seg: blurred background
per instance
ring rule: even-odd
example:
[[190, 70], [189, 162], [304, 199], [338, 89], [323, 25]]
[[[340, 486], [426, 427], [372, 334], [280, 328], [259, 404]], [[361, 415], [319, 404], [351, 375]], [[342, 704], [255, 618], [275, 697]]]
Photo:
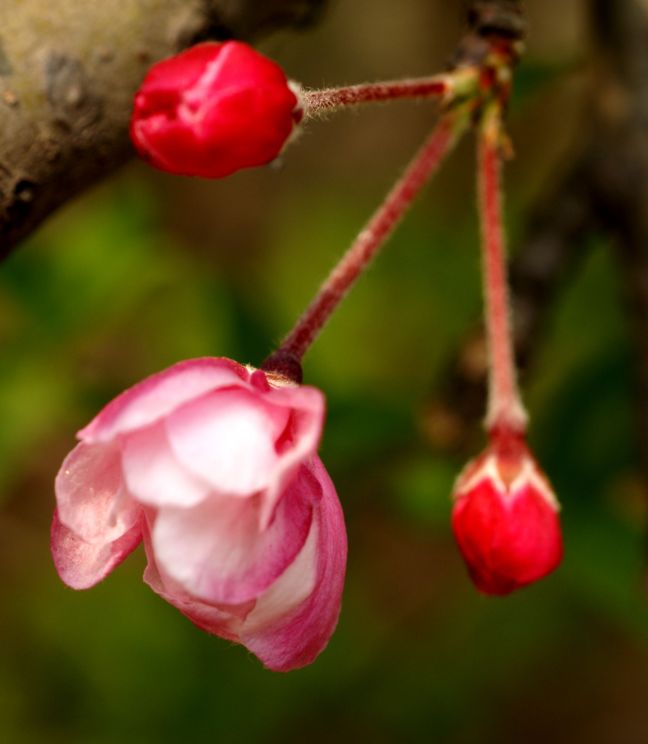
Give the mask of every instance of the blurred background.
[[[115, 393], [182, 358], [215, 354], [258, 365], [282, 337], [334, 262], [356, 234], [431, 126], [435, 109], [428, 103], [403, 102], [341, 114], [311, 125], [280, 163], [214, 183], [166, 176], [136, 162], [59, 213], [0, 267], [0, 574], [4, 595], [0, 617], [0, 740], [7, 742], [378, 742], [643, 744], [648, 741], [648, 618], [644, 536], [646, 501], [633, 422], [632, 349], [618, 271], [605, 238], [593, 239], [586, 256], [556, 299], [523, 387], [532, 418], [531, 441], [563, 504], [565, 560], [554, 576], [507, 599], [484, 599], [471, 586], [449, 530], [450, 493], [457, 471], [484, 444], [478, 435], [462, 453], [438, 447], [426, 413], [441, 392], [450, 359], [479, 319], [481, 304], [472, 142], [463, 143], [413, 210], [380, 259], [343, 305], [305, 361], [305, 380], [324, 389], [330, 406], [322, 453], [345, 508], [351, 549], [340, 625], [327, 650], [311, 667], [284, 676], [267, 672], [243, 649], [202, 633], [142, 584], [143, 554], [136, 553], [100, 586], [79, 594], [61, 585], [50, 560], [48, 538], [55, 475], [77, 432]], [[513, 251], [539, 195], [550, 193], [584, 138], [589, 46], [584, 0], [563, 0], [558, 24], [553, 3], [529, 0], [530, 31], [527, 55], [520, 66], [510, 122], [518, 157], [507, 169], [507, 214]], [[337, 0], [312, 31], [275, 34], [260, 46], [307, 86], [324, 86], [430, 73], [443, 66], [461, 34], [461, 13], [441, 0]]]

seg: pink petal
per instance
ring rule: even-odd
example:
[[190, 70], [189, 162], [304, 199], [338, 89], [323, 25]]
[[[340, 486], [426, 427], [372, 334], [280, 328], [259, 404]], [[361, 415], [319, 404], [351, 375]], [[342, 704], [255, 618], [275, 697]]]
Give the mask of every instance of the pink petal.
[[168, 505], [188, 508], [194, 506], [203, 500], [209, 494], [209, 486], [203, 481], [192, 476], [190, 472], [179, 464], [169, 444], [163, 424], [157, 424], [151, 427], [138, 430], [126, 436], [122, 450], [122, 464], [125, 481], [131, 494], [140, 501], [158, 507]]
[[112, 401], [78, 434], [86, 442], [110, 442], [116, 435], [147, 426], [159, 420], [181, 405], [209, 391], [228, 386], [245, 384], [250, 376], [245, 367], [229, 359], [205, 357], [181, 362], [134, 385]]
[[269, 486], [277, 470], [278, 457], [274, 442], [285, 428], [289, 415], [288, 408], [271, 404], [271, 395], [261, 395], [251, 390], [239, 388], [216, 391], [184, 405], [169, 416], [166, 421], [167, 435], [178, 460], [197, 476], [207, 481], [216, 493], [246, 497]]
[[316, 572], [313, 591], [299, 605], [281, 614], [280, 597], [290, 606], [290, 597], [303, 596], [312, 580], [308, 564], [313, 558], [309, 542], [305, 544], [304, 552], [267, 593], [260, 598], [255, 609], [245, 620], [241, 633], [241, 642], [269, 668], [276, 671], [288, 671], [311, 663], [325, 647], [337, 623], [340, 608], [346, 564], [347, 544], [343, 513], [333, 485], [319, 458], [314, 458], [309, 470], [315, 484], [321, 491], [321, 498], [315, 507], [314, 522], [317, 528]]
[[321, 391], [313, 387], [305, 386], [288, 386], [272, 389], [271, 394], [273, 403], [291, 409], [291, 416], [275, 447], [281, 456], [278, 473], [264, 498], [260, 519], [262, 528], [266, 526], [272, 515], [277, 499], [300, 467], [316, 453], [321, 435], [325, 412], [325, 399]]
[[309, 664], [325, 647], [335, 627], [339, 614], [346, 562], [347, 544], [342, 511], [333, 485], [318, 458], [299, 476], [301, 496], [310, 491], [310, 499], [316, 501], [315, 513], [306, 541], [294, 560], [258, 600], [232, 605], [211, 603], [192, 596], [158, 567], [152, 547], [145, 541], [149, 563], [144, 578], [155, 591], [178, 609], [200, 628], [221, 637], [241, 643], [258, 656], [268, 668], [278, 671], [286, 671]]
[[57, 510], [55, 511], [51, 529], [51, 550], [56, 569], [62, 581], [74, 589], [87, 589], [101, 581], [135, 549], [141, 540], [141, 529], [138, 523], [118, 539], [101, 543], [86, 543], [60, 521]]
[[140, 508], [128, 495], [123, 484], [119, 450], [113, 445], [90, 445], [83, 442], [76, 446], [63, 462], [55, 481], [59, 519], [81, 539], [89, 543], [103, 545], [116, 540], [130, 530], [139, 520]]
[[241, 620], [254, 606], [254, 601], [232, 606], [226, 605], [211, 604], [195, 598], [190, 595], [179, 585], [161, 571], [156, 562], [149, 537], [145, 533], [144, 544], [148, 562], [142, 579], [150, 586], [152, 590], [186, 616], [197, 626], [203, 630], [228, 640], [238, 642], [237, 630], [240, 626]]
[[323, 393], [317, 388], [302, 385], [271, 388], [270, 394], [273, 405], [287, 408], [292, 411], [292, 416], [288, 430], [284, 431], [280, 449], [282, 453], [290, 453], [295, 461], [301, 461], [305, 453], [309, 454], [316, 451], [321, 436], [325, 411], [325, 401]]
[[317, 556], [319, 531], [318, 520], [314, 519], [312, 523], [306, 542], [295, 559], [280, 576], [261, 596], [256, 602], [252, 611], [246, 618], [244, 629], [246, 634], [251, 635], [285, 615], [298, 606], [310, 595], [315, 587], [317, 576]]
[[156, 560], [161, 569], [193, 596], [211, 603], [237, 604], [258, 598], [292, 562], [304, 544], [310, 528], [313, 508], [313, 496], [311, 482], [298, 476], [282, 496], [273, 519], [265, 530], [260, 530], [258, 514], [260, 496], [244, 500], [213, 495], [193, 509], [164, 508], [159, 511], [152, 532], [152, 544]]

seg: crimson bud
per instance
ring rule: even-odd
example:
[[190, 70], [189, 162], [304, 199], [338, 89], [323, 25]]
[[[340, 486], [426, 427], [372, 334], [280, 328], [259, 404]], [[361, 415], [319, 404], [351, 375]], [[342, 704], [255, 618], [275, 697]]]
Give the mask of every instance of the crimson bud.
[[488, 448], [477, 458], [468, 464], [457, 480], [453, 496], [452, 525], [455, 537], [472, 579], [478, 589], [487, 595], [504, 595], [544, 577], [558, 566], [562, 557], [562, 541], [558, 514], [559, 505], [547, 480], [530, 453], [522, 436], [511, 432], [494, 431]]
[[243, 168], [264, 165], [277, 157], [303, 114], [296, 92], [297, 87], [288, 82], [282, 69], [274, 62], [242, 42], [229, 41], [222, 43], [208, 42], [197, 45], [175, 56], [155, 64], [149, 71], [136, 95], [130, 127], [131, 138], [140, 155], [157, 168], [176, 174], [215, 178], [223, 177]]

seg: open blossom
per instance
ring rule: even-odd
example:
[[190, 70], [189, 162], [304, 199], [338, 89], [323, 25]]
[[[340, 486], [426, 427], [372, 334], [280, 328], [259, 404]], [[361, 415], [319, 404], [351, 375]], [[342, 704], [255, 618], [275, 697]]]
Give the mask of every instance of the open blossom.
[[504, 595], [544, 577], [558, 566], [562, 557], [562, 541], [558, 514], [559, 506], [551, 487], [528, 450], [522, 438], [514, 435], [495, 436], [484, 453], [468, 464], [460, 476], [455, 487], [452, 523], [454, 534], [473, 581], [479, 590], [489, 595]]
[[152, 66], [135, 97], [130, 129], [131, 138], [139, 153], [155, 167], [172, 173], [210, 178], [224, 177], [242, 168], [264, 165], [278, 156], [303, 114], [296, 93], [297, 87], [289, 82], [279, 66], [246, 44], [236, 41], [202, 43]]
[[324, 648], [338, 619], [346, 560], [346, 535], [341, 508], [333, 485], [316, 453], [323, 421], [324, 399], [316, 388], [292, 385], [227, 359], [205, 358], [182, 362], [135, 385], [111, 402], [79, 435], [81, 441], [64, 462], [56, 480], [57, 507], [52, 526], [52, 553], [60, 577], [77, 590], [97, 584], [143, 540], [149, 562], [144, 577], [153, 589], [204, 630], [245, 645], [271, 669], [286, 670], [309, 664]]

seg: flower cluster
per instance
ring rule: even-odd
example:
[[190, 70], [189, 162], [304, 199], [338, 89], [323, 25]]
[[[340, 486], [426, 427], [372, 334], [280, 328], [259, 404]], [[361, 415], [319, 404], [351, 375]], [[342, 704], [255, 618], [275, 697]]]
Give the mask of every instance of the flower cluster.
[[301, 121], [344, 105], [406, 97], [441, 98], [444, 110], [438, 125], [326, 281], [298, 323], [259, 370], [220, 357], [184, 361], [137, 384], [110, 403], [79, 434], [80, 442], [64, 462], [56, 481], [57, 506], [52, 527], [52, 553], [61, 579], [76, 590], [99, 582], [143, 541], [148, 563], [144, 578], [151, 588], [204, 630], [246, 646], [273, 670], [288, 670], [311, 662], [327, 644], [339, 615], [347, 551], [344, 521], [335, 489], [317, 454], [325, 407], [322, 393], [301, 383], [301, 359], [335, 308], [374, 257], [453, 144], [474, 123], [479, 129], [479, 180], [490, 374], [487, 450], [465, 468], [455, 487], [452, 525], [458, 545], [478, 590], [499, 596], [542, 578], [559, 564], [562, 552], [557, 500], [525, 443], [527, 419], [517, 387], [510, 331], [498, 169], [505, 140], [502, 123], [517, 46], [503, 38], [483, 58], [438, 77], [305, 92], [289, 81], [280, 67], [245, 44], [235, 41], [201, 44], [152, 67], [135, 98], [130, 134], [136, 149], [153, 165], [170, 173], [219, 178], [244, 168], [266, 164], [279, 155]]

